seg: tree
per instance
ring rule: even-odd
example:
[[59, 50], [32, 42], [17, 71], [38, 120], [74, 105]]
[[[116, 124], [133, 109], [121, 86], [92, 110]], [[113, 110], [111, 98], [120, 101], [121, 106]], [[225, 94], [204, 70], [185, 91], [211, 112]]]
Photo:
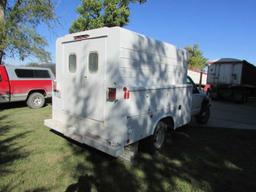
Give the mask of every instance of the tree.
[[207, 59], [204, 57], [202, 52], [199, 47], [200, 46], [196, 44], [192, 46], [188, 46], [185, 48], [188, 52], [189, 56], [189, 61], [188, 59], [189, 64], [189, 68], [193, 69], [197, 69], [201, 70], [206, 67], [207, 63]]
[[46, 40], [36, 31], [36, 27], [40, 24], [44, 23], [49, 26], [55, 19], [54, 7], [52, 0], [1, 0], [0, 3], [0, 63], [3, 55], [5, 54], [12, 57], [17, 57], [23, 60], [30, 55], [34, 56], [42, 61], [46, 61], [50, 60], [50, 54], [45, 50], [45, 46], [47, 46]]
[[143, 3], [147, 0], [82, 0], [82, 4], [77, 8], [77, 11], [80, 15], [77, 20], [75, 20], [72, 24], [70, 29], [70, 33], [72, 33], [87, 30], [101, 27], [105, 26], [109, 27], [118, 26], [122, 26], [126, 25], [129, 21], [129, 17], [130, 13], [129, 4], [138, 2], [139, 3]]

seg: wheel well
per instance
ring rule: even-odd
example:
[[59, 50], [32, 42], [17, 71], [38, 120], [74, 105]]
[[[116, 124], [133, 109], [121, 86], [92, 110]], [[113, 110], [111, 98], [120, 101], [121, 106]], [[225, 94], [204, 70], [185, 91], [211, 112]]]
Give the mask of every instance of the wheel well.
[[211, 101], [207, 98], [204, 98], [201, 104], [201, 108], [200, 111], [198, 115], [199, 115], [209, 106], [210, 102]]
[[160, 120], [159, 123], [161, 121], [167, 124], [168, 126], [168, 130], [172, 131], [170, 132], [174, 131], [174, 122], [172, 117], [168, 116], [169, 117], [166, 117]]
[[37, 90], [32, 90], [28, 93], [27, 98], [28, 99], [31, 94], [34, 93], [40, 93], [45, 96], [46, 96], [46, 94], [45, 90], [39, 89]]

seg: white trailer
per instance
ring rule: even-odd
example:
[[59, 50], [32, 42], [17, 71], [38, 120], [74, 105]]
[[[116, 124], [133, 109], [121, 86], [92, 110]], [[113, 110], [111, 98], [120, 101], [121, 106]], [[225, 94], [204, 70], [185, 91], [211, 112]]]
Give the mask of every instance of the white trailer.
[[158, 150], [164, 142], [167, 129], [171, 131], [189, 122], [191, 118], [191, 102], [192, 86], [186, 84], [187, 72], [187, 52], [183, 49], [177, 49], [172, 45], [155, 40], [134, 32], [118, 27], [109, 28], [105, 27], [101, 28], [67, 35], [58, 39], [56, 45], [56, 79], [54, 87], [52, 113], [52, 119], [45, 120], [45, 125], [75, 140], [88, 145], [116, 157], [123, 153], [124, 147], [139, 141], [147, 137], [151, 143], [151, 147]]

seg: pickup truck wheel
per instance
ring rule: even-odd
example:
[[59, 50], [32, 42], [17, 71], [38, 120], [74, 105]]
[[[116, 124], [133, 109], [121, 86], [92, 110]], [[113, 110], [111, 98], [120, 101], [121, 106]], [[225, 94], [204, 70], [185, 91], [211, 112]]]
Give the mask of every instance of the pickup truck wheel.
[[206, 106], [208, 107], [203, 107], [202, 111], [196, 116], [196, 119], [197, 123], [202, 124], [206, 124], [208, 121], [210, 117], [210, 107]]
[[142, 144], [142, 148], [146, 150], [148, 152], [152, 154], [153, 154], [157, 151], [161, 150], [165, 142], [166, 138], [167, 131], [168, 125], [165, 123], [161, 121], [160, 121], [157, 126], [155, 130], [153, 135], [145, 139], [141, 144]]
[[45, 99], [43, 94], [36, 92], [31, 94], [30, 94], [27, 100], [27, 104], [30, 108], [35, 109], [37, 109], [43, 107], [45, 104]]

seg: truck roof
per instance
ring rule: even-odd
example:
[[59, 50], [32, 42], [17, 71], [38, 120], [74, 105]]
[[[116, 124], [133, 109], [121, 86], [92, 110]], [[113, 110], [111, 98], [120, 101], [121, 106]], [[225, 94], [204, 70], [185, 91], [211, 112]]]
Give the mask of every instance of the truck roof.
[[[86, 40], [86, 38], [91, 39], [100, 37], [104, 37], [109, 35], [110, 31], [121, 31], [119, 32], [126, 31], [137, 35], [151, 40], [157, 42], [161, 42], [161, 43], [170, 45], [175, 47], [174, 45], [168, 42], [161, 41], [139, 33], [127, 29], [120, 27], [116, 26], [114, 27], [105, 27], [89, 30], [75, 33], [69, 34], [66, 35], [58, 38], [56, 42], [63, 43], [75, 41], [76, 41], [75, 38], [79, 38], [79, 37], [83, 38], [83, 36]], [[183, 48], [178, 48], [181, 49]]]

